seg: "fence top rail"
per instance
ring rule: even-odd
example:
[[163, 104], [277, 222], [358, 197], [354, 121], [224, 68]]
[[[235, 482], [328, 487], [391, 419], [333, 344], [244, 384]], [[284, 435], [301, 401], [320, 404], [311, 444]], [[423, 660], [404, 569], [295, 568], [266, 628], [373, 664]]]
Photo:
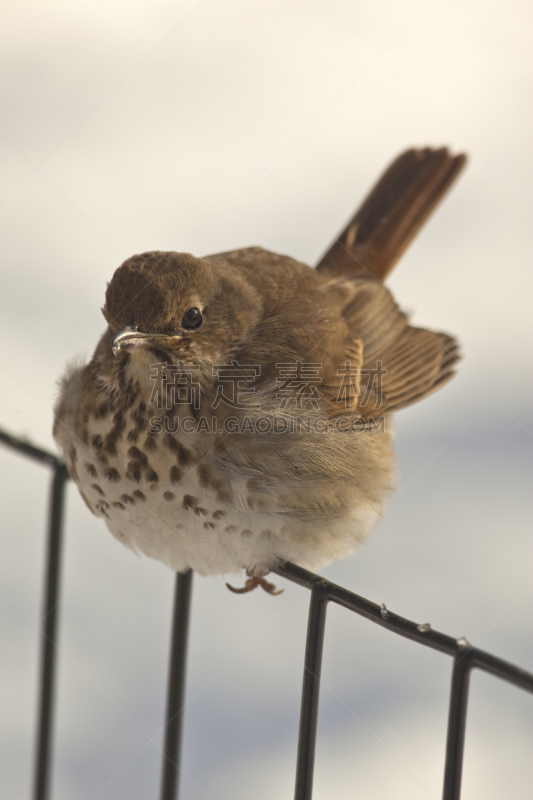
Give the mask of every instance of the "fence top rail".
[[320, 592], [325, 599], [349, 609], [387, 629], [426, 646], [453, 656], [465, 658], [469, 668], [476, 667], [505, 680], [528, 691], [533, 692], [533, 674], [521, 668], [480, 649], [474, 647], [464, 638], [457, 639], [432, 629], [428, 623], [417, 623], [400, 616], [387, 609], [384, 605], [380, 606], [316, 574], [289, 562], [285, 562], [273, 568], [276, 573], [314, 592]]
[[[398, 615], [386, 608], [364, 598], [316, 574], [289, 562], [274, 566], [273, 571], [289, 580], [324, 596], [326, 601], [332, 601], [349, 609], [391, 631], [431, 648], [456, 657], [461, 656], [467, 659], [469, 668], [476, 667], [505, 680], [528, 691], [533, 692], [533, 674], [513, 664], [472, 646], [463, 638], [456, 639], [432, 629], [428, 623], [419, 624]], [[63, 461], [51, 452], [31, 444], [24, 439], [15, 437], [0, 429], [0, 442], [34, 459], [57, 469], [65, 466]]]
[[53, 467], [58, 467], [63, 466], [64, 462], [60, 458], [46, 450], [38, 447], [21, 438], [15, 437], [0, 429], [0, 441], [12, 448], [36, 460], [47, 464]]

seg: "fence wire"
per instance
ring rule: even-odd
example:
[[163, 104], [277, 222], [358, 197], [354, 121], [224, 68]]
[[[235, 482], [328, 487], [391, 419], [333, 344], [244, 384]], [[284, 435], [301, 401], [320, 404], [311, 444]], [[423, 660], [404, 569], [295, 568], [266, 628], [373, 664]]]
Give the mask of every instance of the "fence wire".
[[[272, 570], [283, 577], [311, 591], [303, 679], [296, 771], [295, 800], [311, 800], [319, 702], [320, 678], [327, 607], [332, 602], [358, 614], [392, 632], [449, 655], [454, 658], [450, 694], [443, 792], [443, 800], [460, 800], [462, 771], [470, 675], [475, 667], [533, 694], [533, 674], [470, 645], [466, 639], [457, 639], [406, 619], [295, 564], [285, 562]], [[69, 476], [65, 465], [57, 456], [0, 430], [0, 442], [53, 469], [49, 508], [42, 622], [36, 749], [32, 800], [51, 800], [50, 787], [55, 690], [57, 619], [62, 549], [64, 496]], [[161, 777], [161, 800], [178, 800], [183, 707], [187, 656], [187, 639], [191, 600], [192, 570], [176, 575], [168, 677], [164, 744]]]

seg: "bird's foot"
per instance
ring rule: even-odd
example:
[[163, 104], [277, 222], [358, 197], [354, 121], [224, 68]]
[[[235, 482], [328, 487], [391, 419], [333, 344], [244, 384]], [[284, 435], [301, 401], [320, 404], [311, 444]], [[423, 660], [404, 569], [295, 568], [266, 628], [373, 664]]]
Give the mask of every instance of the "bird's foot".
[[283, 592], [283, 589], [277, 590], [275, 585], [265, 580], [265, 578], [261, 576], [251, 576], [246, 581], [244, 587], [236, 588], [227, 583], [226, 586], [234, 593], [241, 594], [250, 592], [259, 586], [266, 592], [272, 595], [277, 595]]

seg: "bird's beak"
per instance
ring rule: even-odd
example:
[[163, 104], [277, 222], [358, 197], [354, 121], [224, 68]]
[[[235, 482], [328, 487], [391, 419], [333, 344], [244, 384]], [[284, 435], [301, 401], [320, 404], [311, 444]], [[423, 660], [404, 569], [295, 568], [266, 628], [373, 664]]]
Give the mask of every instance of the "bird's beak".
[[128, 350], [137, 346], [147, 346], [150, 344], [161, 344], [170, 340], [178, 340], [182, 338], [180, 335], [169, 335], [139, 332], [137, 326], [126, 326], [113, 337], [111, 344], [112, 351], [115, 356], [123, 350]]

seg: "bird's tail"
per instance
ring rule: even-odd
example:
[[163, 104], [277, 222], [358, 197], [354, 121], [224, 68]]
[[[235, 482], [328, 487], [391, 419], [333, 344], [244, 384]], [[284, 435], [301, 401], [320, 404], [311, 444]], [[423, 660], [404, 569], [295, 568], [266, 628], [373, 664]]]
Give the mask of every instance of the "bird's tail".
[[383, 174], [345, 229], [317, 265], [317, 269], [334, 277], [371, 277], [383, 281], [460, 172], [466, 160], [466, 155], [451, 156], [446, 148], [437, 149], [425, 148], [408, 150], [398, 157]]

